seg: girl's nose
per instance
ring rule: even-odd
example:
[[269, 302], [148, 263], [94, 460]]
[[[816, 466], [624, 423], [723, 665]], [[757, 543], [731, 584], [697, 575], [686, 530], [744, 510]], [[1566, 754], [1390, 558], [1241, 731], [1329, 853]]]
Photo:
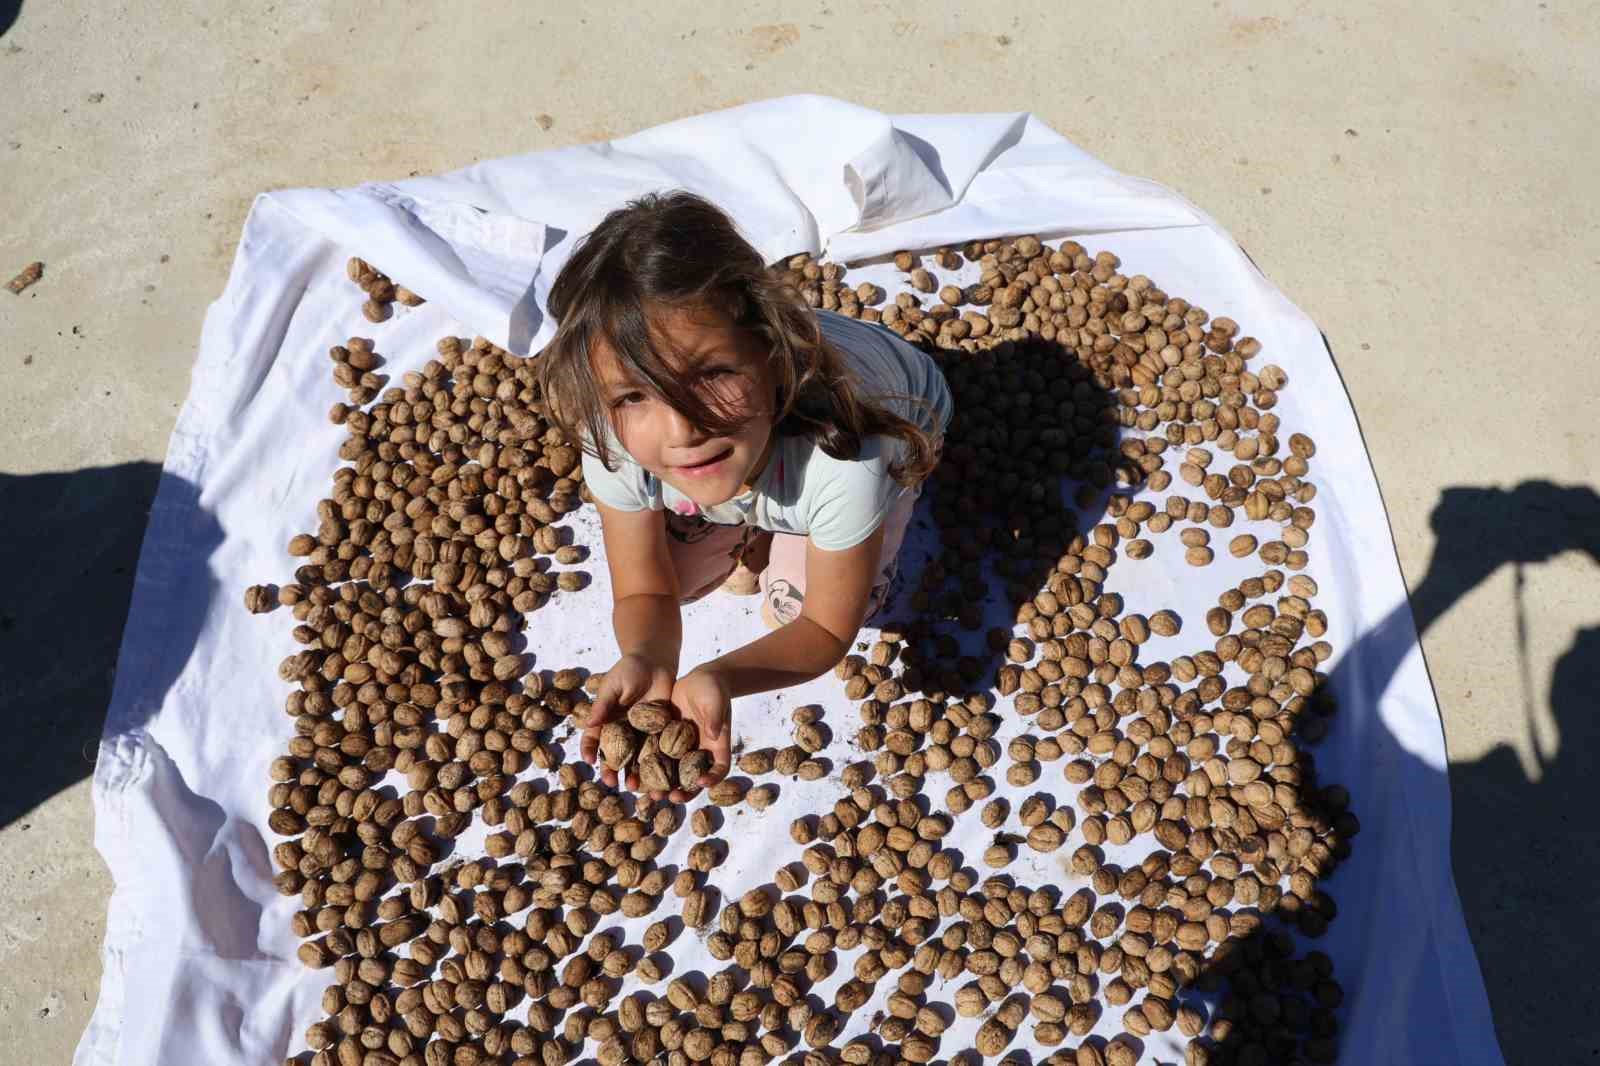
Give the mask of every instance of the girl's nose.
[[703, 436], [694, 424], [672, 405], [663, 403], [664, 412], [662, 430], [663, 439], [669, 446], [678, 447], [692, 446], [700, 441]]

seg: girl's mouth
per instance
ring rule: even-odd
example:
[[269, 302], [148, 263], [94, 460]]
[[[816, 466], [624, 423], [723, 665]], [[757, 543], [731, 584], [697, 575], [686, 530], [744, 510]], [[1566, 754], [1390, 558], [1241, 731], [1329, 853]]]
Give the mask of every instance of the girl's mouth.
[[732, 455], [734, 449], [730, 446], [705, 461], [689, 465], [679, 465], [674, 467], [675, 472], [688, 477], [704, 477], [718, 472], [720, 468]]

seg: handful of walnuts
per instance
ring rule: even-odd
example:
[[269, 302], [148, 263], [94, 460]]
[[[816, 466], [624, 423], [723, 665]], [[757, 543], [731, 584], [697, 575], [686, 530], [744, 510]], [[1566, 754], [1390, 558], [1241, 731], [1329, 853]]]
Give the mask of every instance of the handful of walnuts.
[[698, 728], [693, 722], [682, 718], [668, 700], [647, 700], [634, 704], [623, 718], [605, 722], [599, 737], [599, 749], [603, 765], [620, 776], [631, 775], [641, 789], [652, 792], [669, 792], [675, 789], [693, 790], [712, 764], [710, 753], [700, 747]]

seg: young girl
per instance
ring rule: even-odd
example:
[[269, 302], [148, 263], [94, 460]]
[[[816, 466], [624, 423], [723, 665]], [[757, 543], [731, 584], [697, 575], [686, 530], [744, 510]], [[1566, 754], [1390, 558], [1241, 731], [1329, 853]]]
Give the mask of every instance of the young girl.
[[[681, 192], [645, 197], [609, 214], [574, 253], [552, 286], [548, 304], [560, 327], [540, 358], [541, 380], [554, 418], [584, 449], [583, 476], [598, 506], [613, 586], [615, 635], [622, 655], [601, 682], [581, 749], [593, 763], [600, 725], [641, 699], [667, 699], [696, 724], [714, 765], [700, 785], [711, 784], [729, 771], [732, 699], [810, 681], [835, 665], [888, 593], [897, 555], [921, 482], [932, 470], [952, 407], [947, 385], [931, 358], [881, 327], [809, 307], [769, 270], [725, 214], [701, 197]], [[724, 585], [761, 593], [769, 635], [680, 674], [681, 607]]]

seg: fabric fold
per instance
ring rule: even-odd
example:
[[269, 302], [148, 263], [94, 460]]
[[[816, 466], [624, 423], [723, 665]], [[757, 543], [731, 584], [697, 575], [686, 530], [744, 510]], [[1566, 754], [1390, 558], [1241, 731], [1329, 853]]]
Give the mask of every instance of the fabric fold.
[[368, 261], [375, 268], [429, 300], [436, 300], [456, 317], [480, 327], [483, 334], [503, 347], [511, 347], [520, 324], [523, 349], [541, 324], [542, 312], [529, 300], [545, 249], [547, 230], [542, 222], [501, 212], [493, 212], [466, 202], [425, 198], [410, 194], [397, 184], [372, 183], [348, 190], [295, 189], [266, 195], [317, 236]]

